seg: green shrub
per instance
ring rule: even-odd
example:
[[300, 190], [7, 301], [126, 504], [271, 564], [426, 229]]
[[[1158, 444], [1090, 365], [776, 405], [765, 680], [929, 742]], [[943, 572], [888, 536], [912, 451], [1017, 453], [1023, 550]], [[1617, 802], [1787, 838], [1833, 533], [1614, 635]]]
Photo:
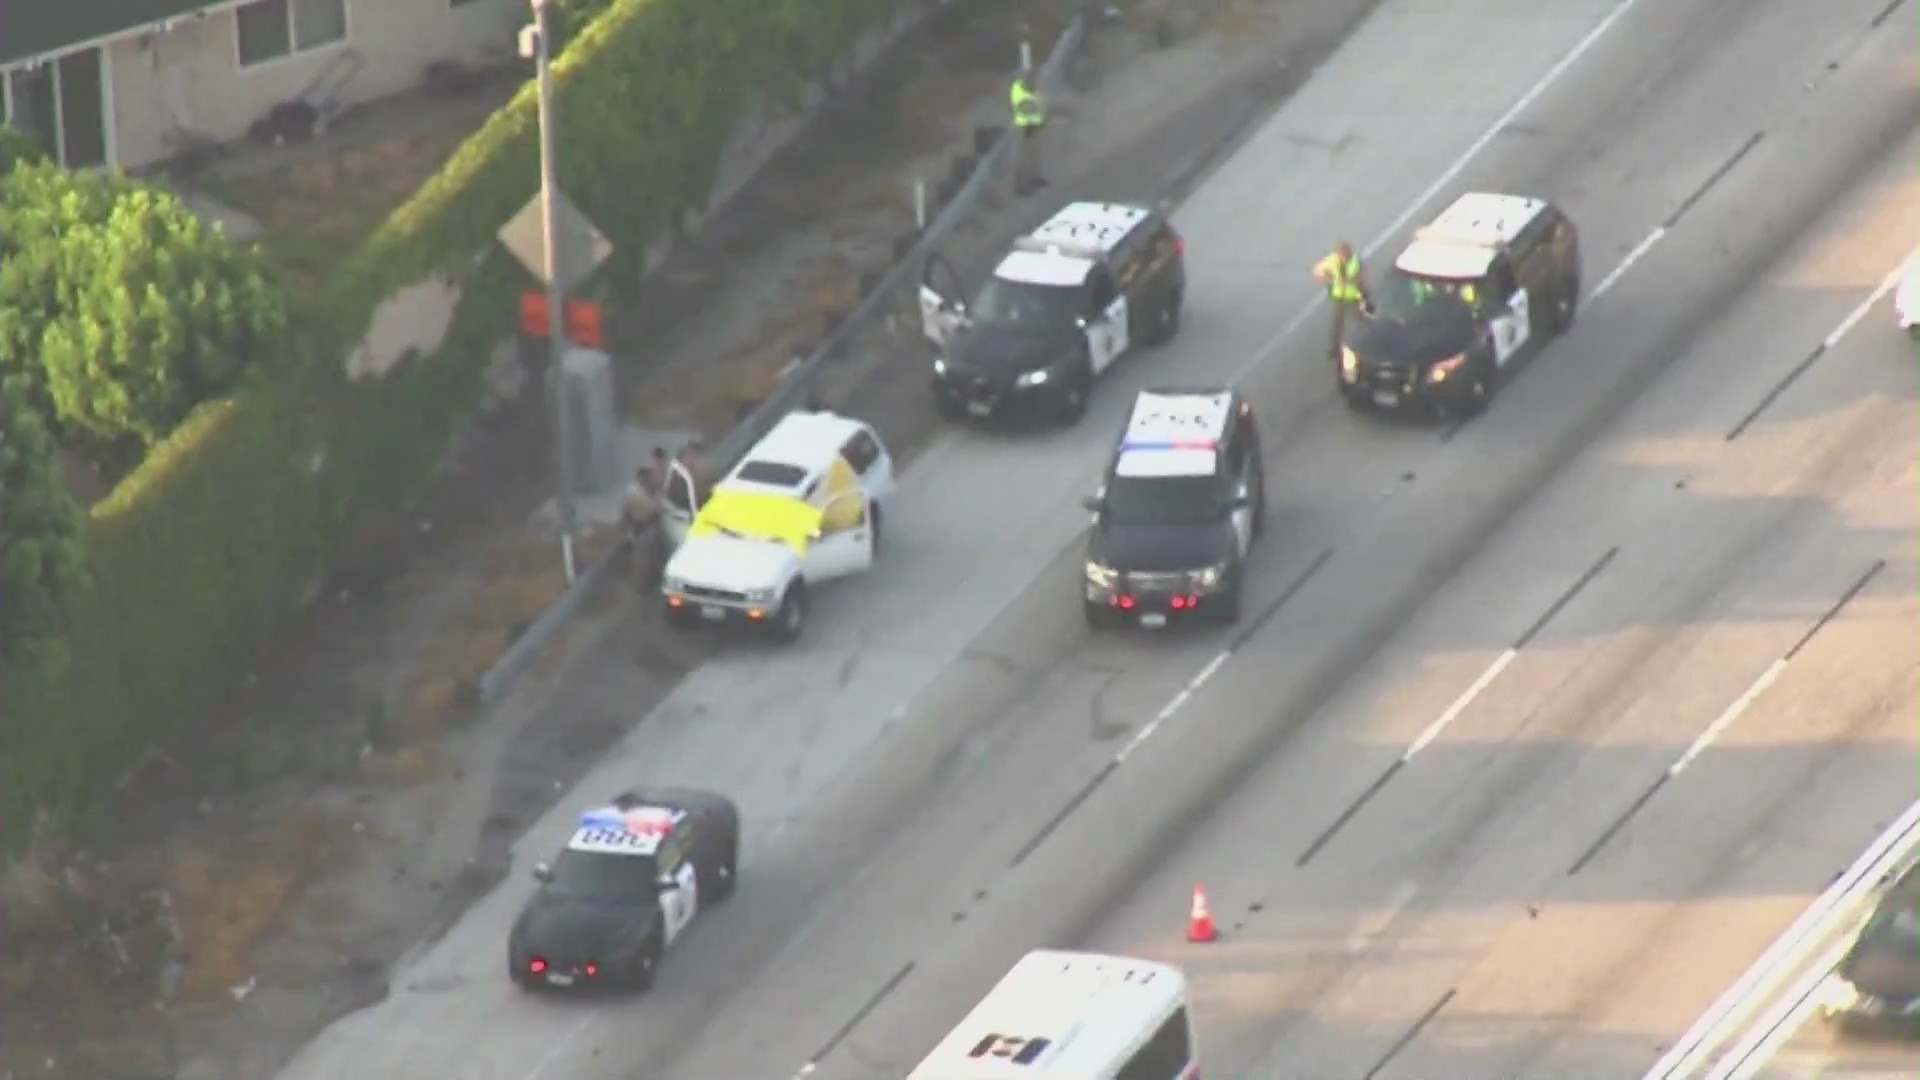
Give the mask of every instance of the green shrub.
[[37, 406], [33, 385], [25, 374], [0, 376], [0, 662], [56, 675], [66, 657], [62, 634], [87, 582], [86, 560], [81, 541], [81, 513], [61, 480], [54, 443]]
[[37, 372], [64, 444], [120, 471], [179, 425], [195, 405], [233, 390], [247, 369], [282, 358], [287, 349], [287, 297], [256, 254], [229, 242], [217, 228], [209, 228], [174, 195], [136, 182], [39, 164], [19, 167], [0, 180], [0, 305], [9, 314], [0, 334], [0, 371]]
[[[85, 536], [94, 585], [72, 609], [72, 663], [58, 677], [7, 667], [0, 677], [0, 842], [16, 845], [35, 805], [66, 814], [85, 806], [155, 739], [201, 715], [247, 671], [260, 646], [290, 619], [349, 524], [414, 497], [476, 401], [490, 348], [510, 330], [525, 273], [500, 250], [494, 233], [537, 190], [536, 101], [529, 85], [472, 137], [335, 276], [304, 363], [194, 413], [91, 516]], [[608, 276], [617, 288], [632, 288], [648, 243], [666, 233], [686, 209], [704, 207], [723, 149], [756, 87], [791, 85], [817, 72], [896, 5], [896, 0], [611, 0], [556, 59], [562, 187], [617, 245]], [[376, 382], [349, 383], [339, 361], [367, 328], [379, 300], [437, 273], [464, 287], [449, 335], [435, 357], [404, 363]]]

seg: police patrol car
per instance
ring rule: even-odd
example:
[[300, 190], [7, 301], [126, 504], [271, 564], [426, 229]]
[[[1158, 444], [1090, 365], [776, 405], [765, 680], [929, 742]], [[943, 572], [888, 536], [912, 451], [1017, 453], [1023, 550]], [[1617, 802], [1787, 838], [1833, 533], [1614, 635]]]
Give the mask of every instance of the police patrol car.
[[1343, 350], [1338, 377], [1343, 399], [1355, 409], [1418, 407], [1469, 414], [1483, 410], [1512, 364], [1573, 325], [1577, 310], [1581, 267], [1576, 229], [1563, 213], [1545, 200], [1514, 195], [1470, 193], [1461, 196], [1430, 224], [1420, 229], [1383, 279], [1370, 285], [1373, 310]]
[[[717, 485], [696, 513], [688, 500], [670, 500], [663, 514], [664, 531], [676, 548], [663, 570], [662, 600], [669, 625], [679, 628], [734, 622], [766, 627], [783, 640], [797, 639], [804, 624], [812, 586], [870, 570], [881, 546], [882, 504], [894, 491], [893, 458], [870, 425], [829, 412], [795, 412], [782, 418]], [[691, 490], [691, 480], [677, 464], [674, 482]]]
[[1082, 503], [1094, 515], [1087, 542], [1083, 601], [1087, 623], [1096, 629], [1130, 619], [1150, 628], [1164, 627], [1171, 618], [1211, 617], [1229, 623], [1238, 618], [1246, 558], [1264, 523], [1264, 482], [1258, 427], [1250, 402], [1238, 391], [1223, 389], [1157, 389], [1139, 393], [1099, 490]]
[[1183, 241], [1161, 213], [1141, 206], [1077, 201], [1063, 208], [1037, 230], [1017, 241], [970, 303], [964, 301], [950, 265], [938, 255], [929, 257], [920, 294], [923, 332], [935, 348], [931, 387], [938, 413], [950, 420], [970, 416], [984, 418], [1016, 413], [1075, 421], [1084, 413], [1094, 380], [1137, 344], [1169, 341], [1179, 329], [1185, 283]]
[[523, 989], [619, 985], [643, 991], [651, 986], [659, 959], [704, 907], [725, 901], [735, 889], [740, 838], [740, 814], [730, 799], [708, 792], [680, 789], [655, 789], [621, 793], [608, 806], [583, 813], [572, 836], [551, 866], [540, 864], [533, 871], [539, 885], [510, 930], [508, 965], [511, 980]]

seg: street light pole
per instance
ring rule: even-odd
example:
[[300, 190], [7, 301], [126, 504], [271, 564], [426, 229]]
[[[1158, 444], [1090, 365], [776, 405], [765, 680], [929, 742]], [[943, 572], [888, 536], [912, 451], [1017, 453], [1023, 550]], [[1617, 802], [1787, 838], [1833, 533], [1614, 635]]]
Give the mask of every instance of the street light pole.
[[576, 516], [573, 470], [571, 420], [565, 376], [564, 292], [561, 278], [553, 98], [550, 73], [549, 20], [550, 0], [530, 0], [535, 19], [534, 30], [537, 85], [541, 200], [544, 223], [543, 246], [549, 320], [549, 381], [554, 413], [558, 483], [557, 503], [565, 579], [570, 586], [576, 578], [574, 543]]

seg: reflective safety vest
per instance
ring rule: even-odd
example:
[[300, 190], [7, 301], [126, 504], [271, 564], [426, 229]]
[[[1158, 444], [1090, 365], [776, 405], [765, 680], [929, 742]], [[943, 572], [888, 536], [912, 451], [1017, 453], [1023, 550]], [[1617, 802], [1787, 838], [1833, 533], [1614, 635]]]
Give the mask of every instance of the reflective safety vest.
[[1360, 287], [1360, 262], [1357, 253], [1350, 256], [1343, 266], [1336, 253], [1330, 253], [1314, 266], [1315, 273], [1325, 279], [1330, 299], [1339, 302], [1358, 302], [1363, 299]]
[[1015, 125], [1020, 128], [1032, 128], [1041, 126], [1044, 122], [1044, 106], [1041, 98], [1021, 81], [1016, 79], [1010, 89], [1010, 101]]

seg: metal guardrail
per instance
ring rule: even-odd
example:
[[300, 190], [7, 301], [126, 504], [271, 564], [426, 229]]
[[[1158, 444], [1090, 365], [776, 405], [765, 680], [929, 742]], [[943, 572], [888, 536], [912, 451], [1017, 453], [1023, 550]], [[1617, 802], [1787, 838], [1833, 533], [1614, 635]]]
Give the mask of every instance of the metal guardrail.
[[[971, 175], [915, 240], [914, 244], [814, 351], [793, 368], [774, 391], [714, 444], [705, 456], [723, 470], [730, 468], [783, 417], [805, 402], [822, 372], [841, 357], [875, 317], [886, 312], [903, 286], [916, 280], [924, 260], [960, 225], [1001, 170], [1011, 145], [1009, 124], [980, 157]], [[624, 536], [612, 550], [578, 576], [566, 593], [524, 630], [477, 681], [475, 695], [482, 706], [494, 704], [520, 670], [549, 643], [609, 574], [633, 552], [649, 550], [655, 530], [650, 527], [637, 536]], [[1058, 86], [1087, 32], [1087, 3], [1080, 2], [1037, 73], [1038, 88], [1048, 94]]]

